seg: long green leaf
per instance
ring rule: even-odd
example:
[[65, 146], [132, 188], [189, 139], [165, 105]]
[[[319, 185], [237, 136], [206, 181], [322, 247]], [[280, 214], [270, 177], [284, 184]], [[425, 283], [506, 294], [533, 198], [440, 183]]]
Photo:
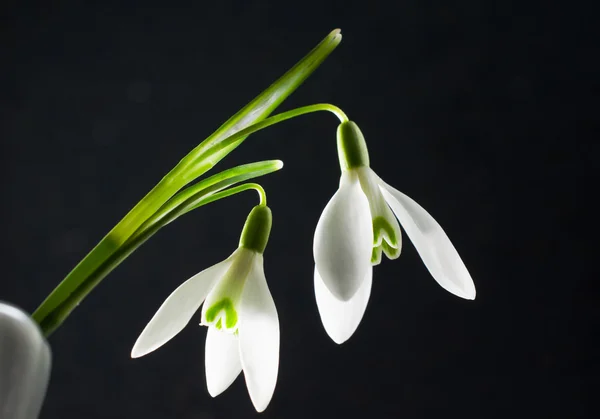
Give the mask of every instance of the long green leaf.
[[[193, 163], [208, 150], [227, 138], [239, 131], [266, 118], [292, 93], [305, 81], [338, 45], [342, 38], [340, 30], [336, 28], [308, 54], [268, 88], [228, 120], [210, 136], [198, 146], [184, 159], [186, 164]], [[220, 159], [224, 156], [213, 156], [211, 162], [214, 166]]]
[[203, 152], [234, 133], [266, 117], [306, 79], [316, 69], [341, 41], [339, 30], [334, 30], [308, 54], [278, 80], [232, 117], [190, 153], [145, 196], [92, 250], [67, 276], [39, 307], [33, 314], [33, 319], [42, 324], [48, 315], [67, 300], [83, 283], [90, 276], [118, 250], [136, 230], [181, 188], [207, 171], [230, 151], [235, 148], [235, 144], [224, 149], [222, 153], [213, 154], [210, 161], [203, 161], [201, 157]]

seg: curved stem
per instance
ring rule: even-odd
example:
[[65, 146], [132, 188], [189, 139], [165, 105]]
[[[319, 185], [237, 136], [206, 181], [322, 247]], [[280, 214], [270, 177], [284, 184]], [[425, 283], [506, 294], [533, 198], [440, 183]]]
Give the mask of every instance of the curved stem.
[[198, 158], [204, 161], [211, 161], [212, 164], [216, 164], [219, 160], [229, 153], [238, 146], [251, 134], [276, 124], [299, 116], [322, 111], [330, 112], [337, 116], [341, 123], [348, 122], [349, 120], [346, 114], [339, 108], [330, 104], [315, 104], [294, 109], [281, 113], [249, 126], [224, 139], [208, 150]]
[[[250, 183], [246, 185], [249, 185], [248, 189], [252, 188], [253, 189], [258, 193], [259, 197], [259, 205], [263, 206], [267, 206], [267, 200], [266, 193], [262, 186], [256, 183]], [[242, 191], [241, 189], [240, 192]]]
[[[298, 110], [304, 110], [296, 116], [298, 116], [307, 113], [319, 111], [328, 111], [336, 115], [340, 121], [340, 123], [348, 122], [349, 120], [346, 114], [338, 107], [334, 105], [330, 104], [324, 103], [320, 104], [311, 105], [295, 109]], [[310, 111], [305, 111], [310, 109]]]
[[[200, 175], [199, 170], [203, 173], [238, 146], [251, 134], [275, 124], [299, 116], [321, 111], [327, 111], [335, 114], [342, 123], [349, 120], [342, 110], [332, 104], [315, 104], [294, 109], [268, 118], [260, 122], [243, 129], [219, 142], [196, 160], [198, 164], [190, 163], [197, 170], [191, 169], [184, 176], [174, 177], [172, 173], [178, 173], [177, 167], [163, 179], [161, 183], [133, 209], [131, 215], [144, 203], [152, 204], [154, 214], [146, 217], [146, 221], [138, 222], [139, 228], [133, 228], [132, 224], [127, 225], [129, 233], [115, 236], [115, 232], [130, 218], [126, 217], [107, 236], [67, 277], [34, 312], [33, 317], [45, 330], [45, 324], [53, 324], [57, 327], [86, 294], [90, 292], [96, 284], [108, 274], [94, 271], [103, 267], [109, 266], [111, 270], [122, 261], [121, 255], [130, 253], [123, 253], [120, 248], [131, 238], [135, 241], [146, 236], [145, 229], [154, 224], [166, 225], [158, 221], [156, 216], [161, 213], [159, 206], [166, 202], [169, 195], [173, 195], [172, 191], [178, 189], [190, 180]], [[188, 209], [184, 209], [180, 214], [184, 213], [218, 199], [249, 189], [255, 189], [259, 194], [261, 204], [266, 205], [266, 194], [260, 185], [252, 186], [238, 187], [228, 190], [214, 193], [205, 200], [197, 201]], [[82, 277], [68, 289], [63, 297], [55, 294], [59, 287], [87, 263], [92, 261], [97, 265], [87, 267], [89, 278]], [[153, 199], [162, 186], [165, 190], [163, 194], [167, 199]], [[89, 258], [98, 253], [105, 253], [95, 260]], [[175, 178], [179, 179], [176, 186], [171, 182]], [[45, 316], [50, 316], [53, 320], [45, 321]], [[114, 258], [109, 256], [113, 253], [117, 253]], [[210, 178], [203, 181], [210, 184]], [[108, 262], [118, 260], [118, 263]], [[144, 207], [147, 213], [149, 208]]]
[[256, 183], [247, 183], [235, 187], [229, 188], [220, 192], [213, 194], [197, 203], [189, 208], [184, 210], [181, 215], [207, 204], [216, 201], [236, 194], [248, 190], [254, 190], [258, 193], [259, 197], [259, 206], [267, 206], [267, 200], [266, 193], [262, 186]]

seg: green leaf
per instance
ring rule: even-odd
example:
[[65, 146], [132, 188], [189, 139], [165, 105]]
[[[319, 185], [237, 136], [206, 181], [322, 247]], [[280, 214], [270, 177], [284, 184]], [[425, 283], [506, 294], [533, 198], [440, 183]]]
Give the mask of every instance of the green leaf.
[[[269, 87], [232, 117], [190, 153], [186, 158], [193, 162], [202, 156], [208, 150], [227, 138], [247, 127], [266, 118], [292, 93], [301, 85], [340, 43], [342, 38], [340, 30], [336, 29], [320, 42], [314, 49]], [[211, 160], [212, 165], [216, 164], [223, 156], [215, 156]]]
[[[212, 153], [207, 160], [202, 158], [204, 152], [238, 131], [265, 118], [308, 78], [341, 41], [340, 30], [334, 30], [306, 56], [279, 79], [227, 121], [189, 154], [146, 195], [96, 246], [67, 276], [36, 310], [31, 317], [40, 324], [58, 307], [70, 298], [94, 272], [124, 244], [132, 234], [180, 189], [207, 171], [238, 145], [236, 143], [228, 146], [216, 153]], [[79, 297], [78, 302], [83, 299], [84, 295]]]

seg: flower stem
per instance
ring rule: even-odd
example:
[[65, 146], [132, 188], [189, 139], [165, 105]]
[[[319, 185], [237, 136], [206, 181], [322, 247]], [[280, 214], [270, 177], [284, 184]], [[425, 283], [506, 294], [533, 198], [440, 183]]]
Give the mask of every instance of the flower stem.
[[[54, 313], [63, 310], [59, 325], [70, 312], [93, 288], [106, 275], [101, 275], [104, 266], [116, 257], [115, 255], [128, 239], [180, 189], [210, 169], [221, 159], [238, 145], [232, 142], [204, 158], [200, 156], [233, 133], [267, 117], [271, 113], [312, 74], [337, 46], [341, 40], [340, 30], [334, 30], [280, 78], [234, 115], [186, 156], [114, 227], [64, 279], [48, 296], [31, 316], [40, 325], [56, 322], [46, 317], [54, 317]], [[238, 135], [237, 141], [241, 143], [244, 138]], [[96, 281], [89, 278], [101, 278]]]
[[[104, 271], [107, 266], [111, 271], [124, 259], [119, 256], [122, 252], [120, 247], [135, 234], [136, 236], [145, 235], [144, 230], [148, 228], [163, 205], [168, 206], [171, 201], [167, 202], [173, 195], [187, 183], [189, 177], [179, 176], [186, 166], [183, 159], [168, 175], [164, 177], [136, 207], [90, 252], [44, 301], [32, 315], [47, 335], [57, 328], [76, 306], [109, 272], [96, 272], [96, 270]], [[330, 104], [315, 104], [294, 109], [268, 118], [241, 130], [223, 140], [197, 159], [196, 167], [203, 173], [238, 146], [251, 134], [276, 124], [299, 116], [322, 111], [332, 112], [342, 123], [349, 121], [342, 109]], [[225, 190], [222, 196], [217, 193], [213, 195], [214, 200], [209, 198], [183, 212], [184, 213], [200, 206], [245, 190], [233, 188], [229, 195]], [[261, 187], [251, 187], [259, 193], [262, 204], [266, 205], [266, 195]], [[203, 186], [210, 178], [197, 184]], [[46, 330], [47, 325], [52, 325], [51, 329]], [[207, 160], [211, 165], [207, 168]], [[111, 263], [114, 259], [119, 262]], [[130, 250], [126, 257], [134, 250]], [[110, 256], [116, 253], [115, 258]]]
[[267, 200], [266, 193], [260, 184], [254, 183], [247, 183], [235, 187], [229, 188], [220, 192], [214, 194], [204, 199], [197, 204], [184, 211], [182, 215], [199, 207], [218, 200], [231, 196], [244, 191], [250, 190], [254, 190], [258, 193], [260, 206], [267, 206]]
[[327, 111], [332, 113], [337, 116], [341, 123], [348, 122], [349, 120], [345, 113], [339, 108], [330, 104], [315, 104], [294, 109], [281, 113], [249, 126], [226, 138], [208, 150], [201, 157], [207, 160], [211, 160], [213, 155], [218, 156], [224, 152], [228, 153], [238, 146], [251, 134], [276, 124], [299, 116], [322, 111]]

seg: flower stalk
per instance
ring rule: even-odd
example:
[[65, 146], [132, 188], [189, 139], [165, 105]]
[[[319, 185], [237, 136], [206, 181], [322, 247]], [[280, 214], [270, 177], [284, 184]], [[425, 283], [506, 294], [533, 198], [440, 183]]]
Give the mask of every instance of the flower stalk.
[[[284, 120], [306, 113], [322, 110], [334, 111], [341, 118], [345, 117], [340, 110], [330, 105], [317, 105], [309, 110], [305, 109], [299, 113], [289, 112], [282, 118], [272, 120], [266, 124], [256, 126], [256, 124], [266, 118], [292, 93], [308, 78], [337, 46], [341, 40], [340, 30], [334, 30], [308, 54], [279, 79], [228, 120], [210, 136], [196, 147], [173, 168], [90, 252], [49, 295], [33, 314], [32, 318], [39, 324], [46, 336], [56, 329], [95, 286], [123, 259], [123, 255], [131, 254], [125, 248], [130, 237], [137, 233], [143, 234], [137, 230], [152, 217], [183, 187], [205, 173], [240, 144], [250, 134]], [[254, 129], [243, 131], [254, 124]]]

